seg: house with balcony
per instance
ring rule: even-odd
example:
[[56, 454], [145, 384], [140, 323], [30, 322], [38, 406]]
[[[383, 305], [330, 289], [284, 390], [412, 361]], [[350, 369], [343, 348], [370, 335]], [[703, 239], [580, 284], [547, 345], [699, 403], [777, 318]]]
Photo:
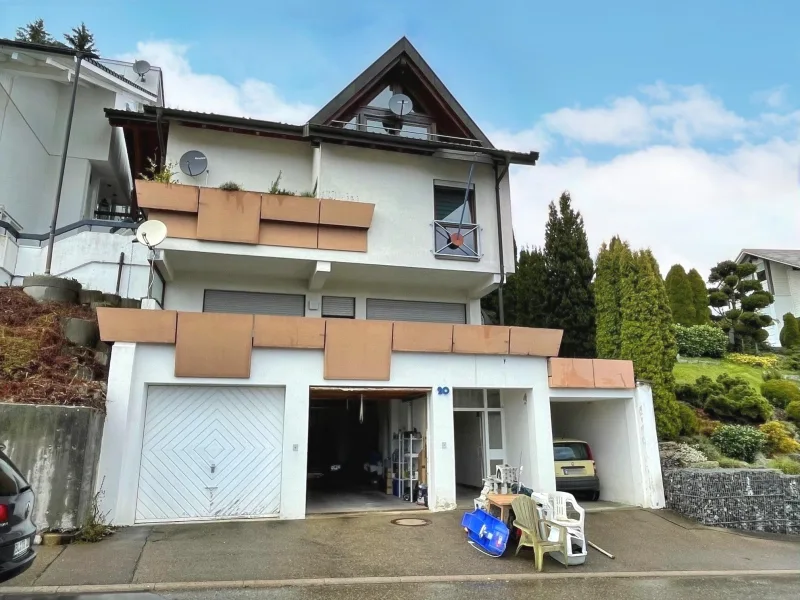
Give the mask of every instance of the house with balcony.
[[[553, 437], [585, 439], [594, 451], [603, 499], [656, 508], [664, 504], [650, 386], [635, 382], [631, 362], [558, 358], [562, 331], [483, 324], [479, 302], [514, 270], [509, 166], [534, 167], [539, 154], [496, 149], [407, 39], [402, 38], [305, 124], [299, 125], [149, 106], [140, 112], [106, 109], [109, 122], [140, 143], [128, 149], [132, 163], [151, 155], [168, 168], [202, 157], [202, 168], [175, 168], [174, 184], [135, 180], [135, 201], [149, 220], [165, 223], [168, 237], [153, 251], [153, 288], [145, 310], [98, 309], [102, 339], [113, 344], [98, 482], [103, 481], [103, 509], [116, 524], [261, 517], [302, 518], [311, 513], [411, 508], [421, 495], [431, 510], [454, 509], [462, 493], [475, 497], [483, 479], [504, 464], [521, 469], [523, 483], [539, 491], [555, 491]], [[220, 189], [226, 182], [235, 182], [241, 190]]]
[[[133, 198], [133, 172], [127, 149], [134, 144], [120, 128], [110, 125], [103, 112], [107, 108], [137, 112], [146, 107], [163, 107], [163, 86], [161, 70], [154, 66], [142, 74], [135, 73], [133, 63], [85, 56], [77, 70], [76, 53], [71, 49], [0, 39], [0, 285], [20, 285], [23, 277], [44, 271], [46, 247], [60, 176], [64, 143], [68, 122], [71, 129], [63, 172], [52, 268], [52, 274], [79, 279], [86, 287], [133, 297], [146, 294], [147, 272], [146, 252], [134, 244], [131, 229], [139, 214]], [[70, 109], [76, 73], [78, 85], [72, 115]]]

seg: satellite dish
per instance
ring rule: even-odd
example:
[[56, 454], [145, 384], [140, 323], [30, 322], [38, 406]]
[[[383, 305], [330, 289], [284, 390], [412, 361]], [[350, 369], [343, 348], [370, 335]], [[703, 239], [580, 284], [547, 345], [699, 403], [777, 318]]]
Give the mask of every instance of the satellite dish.
[[139, 242], [151, 249], [162, 243], [167, 236], [167, 227], [163, 222], [156, 220], [150, 220], [143, 223], [137, 228], [136, 237]]
[[402, 116], [409, 114], [413, 109], [413, 104], [410, 98], [404, 94], [394, 94], [389, 100], [389, 108], [395, 115]]
[[151, 66], [150, 63], [144, 60], [137, 60], [133, 65], [133, 69], [140, 77], [140, 81], [143, 82], [145, 81], [145, 74], [151, 70]]
[[179, 161], [180, 168], [183, 173], [192, 177], [197, 176], [205, 172], [207, 168], [207, 157], [201, 152], [197, 150], [190, 150], [182, 155]]

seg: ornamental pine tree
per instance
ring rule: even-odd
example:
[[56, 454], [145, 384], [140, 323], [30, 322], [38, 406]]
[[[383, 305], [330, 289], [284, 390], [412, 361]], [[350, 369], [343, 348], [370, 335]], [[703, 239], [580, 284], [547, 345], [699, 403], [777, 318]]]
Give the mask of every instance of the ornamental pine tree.
[[705, 282], [702, 277], [696, 269], [691, 269], [687, 275], [692, 290], [693, 298], [693, 303], [695, 307], [695, 317], [696, 319], [694, 324], [698, 325], [711, 324], [711, 312], [709, 306], [708, 292]]
[[712, 268], [708, 281], [712, 286], [709, 290], [709, 303], [716, 313], [711, 317], [730, 336], [733, 347], [742, 351], [758, 349], [758, 345], [768, 339], [768, 333], [765, 328], [772, 323], [772, 318], [768, 315], [758, 312], [773, 303], [774, 297], [770, 292], [763, 289], [760, 281], [752, 277], [756, 270], [756, 265], [751, 263], [738, 264], [733, 261], [723, 261]]
[[604, 242], [599, 252], [596, 263], [596, 276], [594, 285], [596, 308], [596, 345], [598, 358], [619, 359], [620, 347], [620, 335], [622, 318], [621, 309], [622, 278], [627, 274], [631, 267], [633, 256], [627, 243], [615, 236], [607, 246]]
[[800, 323], [792, 313], [786, 313], [783, 317], [783, 322], [784, 324], [780, 332], [780, 337], [779, 337], [781, 346], [785, 348], [795, 348], [800, 346]]
[[80, 26], [74, 27], [71, 32], [63, 36], [69, 46], [74, 49], [77, 50], [90, 53], [98, 53], [98, 52], [94, 44], [94, 35], [86, 28], [85, 23], [81, 22]]
[[682, 265], [676, 264], [671, 267], [666, 277], [665, 283], [674, 322], [686, 327], [695, 325], [697, 321], [696, 308], [694, 303], [693, 290], [692, 286]]
[[595, 353], [595, 305], [592, 284], [594, 269], [581, 214], [573, 210], [569, 193], [564, 191], [559, 200], [558, 207], [552, 201], [549, 207], [549, 216], [545, 232], [544, 259], [547, 283], [542, 295], [543, 307], [547, 316], [547, 326], [564, 330], [560, 353], [564, 357], [593, 357]]
[[672, 320], [667, 294], [654, 257], [649, 250], [635, 252], [629, 267], [624, 273], [621, 283], [621, 318], [619, 358], [632, 360], [636, 377], [651, 382], [657, 428], [661, 439], [674, 439], [680, 432], [679, 406], [674, 393], [674, 378], [672, 372], [677, 356], [677, 349], [671, 324]]

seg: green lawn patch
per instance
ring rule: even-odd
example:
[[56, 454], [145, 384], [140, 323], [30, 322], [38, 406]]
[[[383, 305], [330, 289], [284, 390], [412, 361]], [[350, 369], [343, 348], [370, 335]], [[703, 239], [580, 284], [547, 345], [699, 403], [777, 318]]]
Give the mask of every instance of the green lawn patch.
[[762, 368], [736, 364], [719, 359], [712, 359], [696, 359], [697, 362], [681, 362], [676, 364], [674, 368], [674, 374], [677, 383], [694, 384], [697, 378], [704, 375], [716, 380], [717, 376], [726, 373], [733, 377], [741, 377], [747, 380], [754, 389], [759, 390], [763, 382], [762, 373]]

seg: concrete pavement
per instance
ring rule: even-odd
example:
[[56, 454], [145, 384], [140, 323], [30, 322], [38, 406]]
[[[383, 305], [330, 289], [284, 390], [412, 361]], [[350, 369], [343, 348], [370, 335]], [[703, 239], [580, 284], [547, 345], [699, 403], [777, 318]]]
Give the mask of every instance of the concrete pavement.
[[[532, 573], [533, 561], [530, 551], [495, 559], [482, 555], [465, 543], [460, 512], [423, 514], [432, 524], [422, 527], [402, 527], [390, 523], [397, 515], [376, 514], [297, 521], [235, 522], [133, 527], [120, 530], [112, 537], [97, 544], [80, 544], [59, 548], [39, 548], [39, 557], [33, 568], [5, 586], [61, 586], [146, 583], [424, 576], [522, 575]], [[618, 556], [613, 561], [591, 550], [586, 565], [567, 569], [548, 558], [545, 564], [545, 573], [572, 575], [611, 572], [786, 570], [800, 570], [800, 538], [784, 536], [752, 536], [730, 531], [706, 528], [666, 511], [620, 510], [587, 515], [588, 538]]]

